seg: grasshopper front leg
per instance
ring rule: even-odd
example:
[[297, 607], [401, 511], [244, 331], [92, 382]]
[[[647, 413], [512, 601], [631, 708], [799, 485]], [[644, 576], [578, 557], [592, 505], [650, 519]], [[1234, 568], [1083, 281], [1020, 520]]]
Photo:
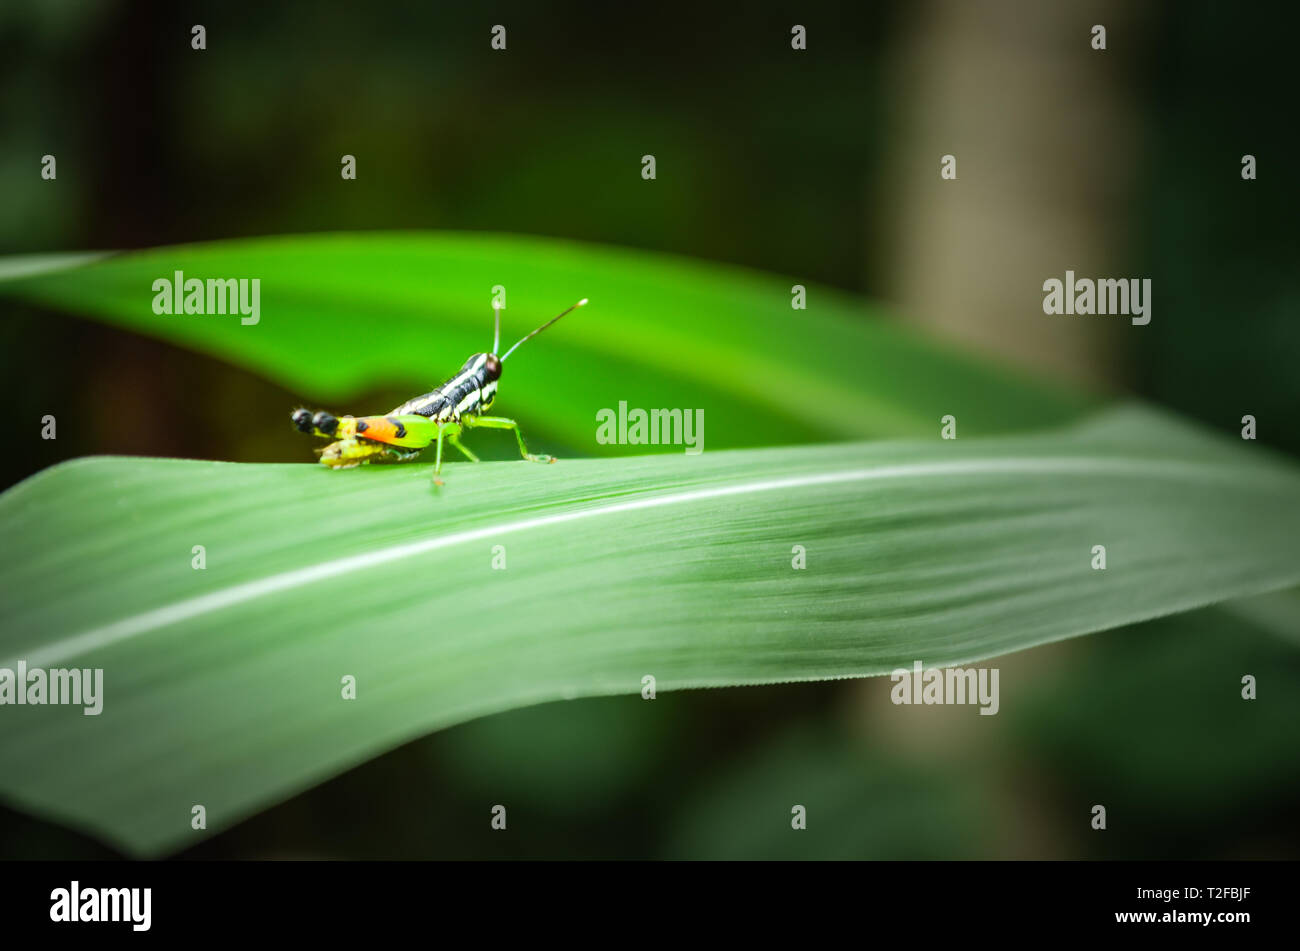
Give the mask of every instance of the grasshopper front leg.
[[462, 421], [467, 429], [476, 427], [513, 430], [522, 456], [527, 461], [543, 463], [552, 463], [556, 461], [554, 457], [542, 454], [533, 454], [528, 451], [518, 423], [512, 419], [494, 416], [465, 416]]

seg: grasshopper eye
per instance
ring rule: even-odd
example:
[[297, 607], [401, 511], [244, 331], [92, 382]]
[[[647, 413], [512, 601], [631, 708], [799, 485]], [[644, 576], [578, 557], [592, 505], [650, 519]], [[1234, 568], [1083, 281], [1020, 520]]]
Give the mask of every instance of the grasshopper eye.
[[500, 378], [502, 371], [502, 365], [499, 359], [493, 354], [488, 354], [484, 363], [483, 368], [485, 379], [490, 382], [496, 381]]
[[312, 415], [308, 410], [300, 408], [294, 411], [291, 418], [297, 429], [302, 432], [311, 434], [312, 430]]

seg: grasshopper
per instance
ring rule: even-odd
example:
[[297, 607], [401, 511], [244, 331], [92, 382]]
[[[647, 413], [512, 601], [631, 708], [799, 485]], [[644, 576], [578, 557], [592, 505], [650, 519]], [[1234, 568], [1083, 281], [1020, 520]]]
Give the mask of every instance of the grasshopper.
[[500, 335], [500, 310], [495, 304], [495, 330], [492, 351], [471, 355], [456, 375], [432, 391], [410, 399], [384, 416], [340, 417], [301, 408], [294, 411], [291, 418], [298, 431], [334, 440], [320, 452], [320, 463], [334, 469], [352, 468], [379, 459], [412, 460], [429, 446], [436, 443], [435, 483], [441, 471], [444, 440], [474, 463], [480, 459], [459, 441], [462, 431], [477, 428], [513, 430], [523, 459], [534, 462], [554, 463], [553, 456], [529, 453], [517, 421], [505, 417], [484, 415], [494, 402], [504, 362], [518, 347], [588, 301], [585, 297], [519, 340], [498, 358]]

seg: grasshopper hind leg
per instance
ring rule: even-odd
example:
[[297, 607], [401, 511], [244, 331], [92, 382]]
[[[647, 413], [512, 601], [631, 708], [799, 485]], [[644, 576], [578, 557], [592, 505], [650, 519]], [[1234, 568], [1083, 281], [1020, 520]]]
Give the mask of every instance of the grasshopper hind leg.
[[356, 437], [350, 437], [331, 443], [320, 451], [320, 462], [333, 469], [342, 469], [353, 468], [391, 454], [391, 447]]
[[422, 448], [402, 447], [394, 446], [354, 436], [335, 441], [320, 451], [321, 462], [331, 468], [351, 468], [372, 462], [381, 461], [401, 462], [414, 459], [421, 454]]

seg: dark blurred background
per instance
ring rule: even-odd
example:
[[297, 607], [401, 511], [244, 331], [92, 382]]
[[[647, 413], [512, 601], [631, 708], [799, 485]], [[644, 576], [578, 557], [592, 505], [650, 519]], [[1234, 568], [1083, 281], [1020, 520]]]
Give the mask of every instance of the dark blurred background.
[[[798, 276], [886, 301], [897, 319], [973, 350], [1105, 393], [1141, 395], [1231, 434], [1253, 413], [1263, 442], [1300, 454], [1296, 194], [1295, 4], [962, 2], [660, 4], [196, 3], [48, 1], [0, 6], [0, 253], [127, 248], [264, 234], [368, 229], [460, 229], [533, 233], [666, 251]], [[471, 723], [399, 749], [193, 849], [192, 856], [445, 856], [1300, 857], [1295, 701], [1245, 706], [1231, 690], [1207, 705], [1206, 668], [1245, 672], [1264, 663], [1299, 676], [1295, 649], [1223, 611], [1208, 611], [1004, 658], [1002, 683], [1029, 691], [994, 719], [947, 709], [899, 717], [882, 682], [818, 684], [554, 704]], [[0, 460], [3, 487], [65, 457], [102, 452], [301, 462], [280, 410], [302, 397], [213, 359], [62, 314], [6, 304], [0, 330], [6, 404], [18, 419], [77, 418], [81, 424]], [[1070, 268], [1082, 276], [1151, 277], [1153, 322], [1041, 316], [1042, 283]], [[110, 854], [86, 838], [0, 811], [0, 856]], [[807, 837], [788, 834], [788, 804], [813, 795]], [[513, 802], [509, 837], [486, 833], [490, 802]], [[1092, 834], [1086, 822], [1093, 802], [1113, 803], [1111, 830]], [[645, 152], [658, 157], [657, 188], [640, 188], [634, 170]], [[396, 405], [408, 392], [358, 393], [357, 405]], [[339, 157], [357, 155], [358, 181], [340, 186]], [[37, 177], [45, 153], [58, 157], [57, 188]], [[939, 184], [939, 157], [957, 156], [958, 181]], [[490, 28], [507, 26], [508, 52], [489, 50]], [[808, 51], [789, 49], [793, 23], [808, 27]], [[1241, 155], [1256, 155], [1259, 180], [1241, 180]], [[207, 50], [189, 48], [194, 23], [207, 27]], [[1088, 45], [1096, 23], [1108, 27], [1104, 53]], [[1194, 637], [1202, 663], [1179, 667]]]

